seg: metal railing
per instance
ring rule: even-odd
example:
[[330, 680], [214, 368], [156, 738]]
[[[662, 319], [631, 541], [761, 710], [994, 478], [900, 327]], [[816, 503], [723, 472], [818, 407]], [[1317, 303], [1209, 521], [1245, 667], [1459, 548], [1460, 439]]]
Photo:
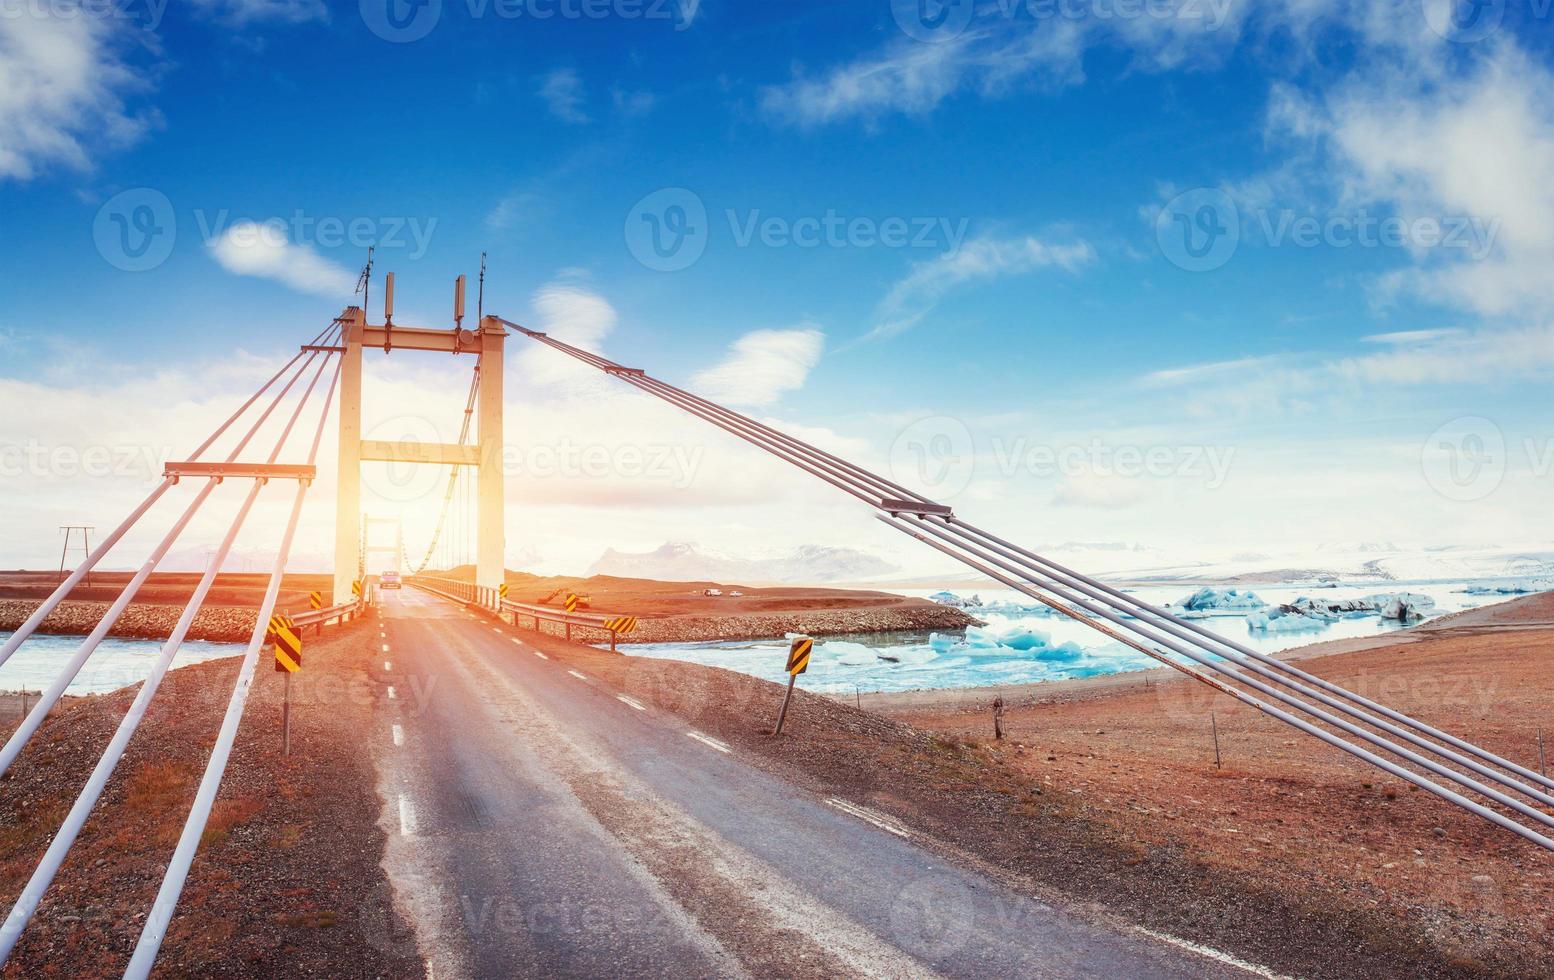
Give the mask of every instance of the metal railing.
[[337, 620], [341, 626], [363, 613], [372, 603], [372, 590], [369, 586], [361, 598], [329, 607], [295, 614], [288, 614], [294, 625], [300, 628], [316, 626], [321, 633], [324, 625]]
[[564, 638], [571, 641], [573, 628], [589, 630], [608, 635], [612, 652], [616, 652], [620, 633], [608, 624], [617, 617], [595, 614], [568, 613], [564, 610], [541, 605], [517, 602], [501, 598], [496, 589], [478, 586], [469, 582], [433, 576], [413, 576], [405, 581], [424, 590], [454, 601], [476, 606], [503, 617], [510, 616], [512, 626], [523, 628], [523, 619], [533, 619], [535, 632], [543, 632], [540, 625], [543, 621], [562, 625]]

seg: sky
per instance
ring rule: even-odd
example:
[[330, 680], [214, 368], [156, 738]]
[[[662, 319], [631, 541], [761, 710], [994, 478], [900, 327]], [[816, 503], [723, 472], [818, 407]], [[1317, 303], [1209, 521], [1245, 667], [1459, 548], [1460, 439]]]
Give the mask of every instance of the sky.
[[[111, 528], [178, 459], [347, 304], [374, 245], [373, 319], [379, 318], [383, 272], [397, 273], [399, 324], [451, 326], [453, 279], [488, 262], [483, 307], [717, 399], [919, 488], [973, 521], [1034, 546], [1081, 542], [1147, 547], [1174, 562], [1349, 548], [1549, 547], [1554, 451], [1549, 382], [1554, 374], [1554, 0], [888, 0], [770, 5], [699, 0], [0, 0], [0, 566], [52, 566], [66, 523]], [[644, 552], [672, 540], [749, 558], [820, 544], [880, 555], [908, 574], [944, 566], [872, 519], [867, 508], [646, 397], [515, 336], [507, 356], [508, 565], [580, 573], [607, 548]], [[368, 435], [455, 440], [470, 364], [405, 353], [368, 357]], [[408, 550], [423, 551], [443, 493], [443, 476], [366, 469], [369, 511], [405, 519]], [[329, 426], [297, 549], [299, 566], [328, 562], [334, 436]], [[237, 549], [246, 562], [273, 550], [287, 500], [266, 494]], [[238, 502], [221, 495], [180, 540], [173, 560], [197, 564]], [[159, 509], [108, 564], [135, 565], [173, 518]]]

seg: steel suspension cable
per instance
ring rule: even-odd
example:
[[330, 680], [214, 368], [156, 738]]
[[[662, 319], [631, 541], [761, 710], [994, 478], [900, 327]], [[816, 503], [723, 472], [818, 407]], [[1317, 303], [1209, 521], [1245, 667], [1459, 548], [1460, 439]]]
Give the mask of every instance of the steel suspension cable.
[[[83, 561], [0, 646], [0, 665], [4, 664], [79, 583], [145, 514], [177, 481], [172, 477], [165, 478]], [[188, 459], [194, 462], [279, 378], [303, 356], [300, 350], [206, 439]], [[312, 343], [316, 344], [336, 326], [337, 322], [314, 338]]]
[[[180, 648], [265, 482], [256, 478], [184, 609], [174, 629], [111, 740], [4, 923], [0, 925], [0, 966], [7, 960], [95, 806]], [[332, 354], [319, 367], [272, 451], [269, 462], [275, 462]], [[255, 425], [261, 425], [286, 392], [282, 392]]]
[[[259, 654], [278, 596], [309, 484], [299, 480], [290, 515], [272, 568], [269, 580], [216, 743], [172, 857], [124, 977], [140, 980], [149, 976], [201, 840], [230, 757], [251, 688]], [[340, 375], [340, 365], [336, 366], [308, 457], [308, 465], [314, 465]]]
[[[457, 465], [450, 467], [448, 483], [438, 520], [426, 552], [419, 566], [415, 567], [411, 574], [419, 575], [428, 567], [440, 541], [452, 502], [461, 467]], [[462, 446], [467, 444], [480, 381], [480, 365], [478, 359], [472, 377], [462, 421], [458, 445]]]
[[[109, 632], [116, 623], [182, 532], [221, 482], [221, 478], [211, 477], [155, 549], [150, 557], [135, 574], [89, 635], [85, 638], [29, 713], [0, 751], [0, 777], [7, 771]], [[226, 462], [234, 462], [244, 446], [258, 431], [273, 409], [289, 392], [318, 354], [313, 351], [298, 369], [259, 419], [254, 422], [241, 442], [228, 455]]]
[[[864, 487], [842, 485], [848, 478], [826, 462], [800, 459], [784, 447], [776, 446], [751, 433], [752, 427], [738, 424], [744, 417], [724, 410], [715, 417], [704, 408], [705, 400], [681, 398], [679, 390], [650, 378], [627, 374], [622, 379], [684, 408], [802, 468], [816, 476], [877, 507], [879, 503]], [[1538, 790], [1486, 768], [1460, 755], [1334, 700], [1254, 664], [1249, 664], [1235, 654], [1210, 651], [1214, 656], [1224, 656], [1236, 663], [1258, 672], [1274, 682], [1288, 687], [1404, 739], [1412, 744], [1462, 765], [1487, 778], [1545, 804], [1554, 804], [1554, 798]], [[1460, 784], [1468, 787], [1550, 826], [1554, 826], [1554, 819], [1450, 770], [1444, 769], [1392, 743], [1374, 737], [1322, 712], [1322, 719]], [[1269, 689], [1265, 693], [1309, 713], [1317, 710], [1280, 692]], [[1243, 683], [1256, 684], [1238, 672], [1225, 670], [1216, 662], [1204, 660], [1206, 665]], [[1151, 641], [1160, 642], [1159, 637], [1117, 620], [1123, 627], [1139, 633]], [[1150, 623], [1153, 628], [1180, 633], [1168, 627], [1174, 621], [1167, 617], [1165, 624]], [[1180, 654], [1192, 657], [1192, 653], [1173, 646]], [[1043, 580], [1036, 580], [1041, 587], [1050, 588], [1050, 584]], [[937, 517], [919, 518], [919, 520], [945, 520]], [[1124, 615], [1132, 615], [1131, 611], [1124, 610]], [[1188, 641], [1197, 643], [1190, 635]], [[1105, 600], [1104, 596], [1091, 596]], [[1019, 572], [1025, 577], [1029, 572]]]
[[[1259, 655], [1257, 664], [1250, 663], [1241, 655], [1205, 648], [1204, 638], [1231, 650], [1241, 645], [1222, 640], [1214, 634], [1141, 603], [1134, 605], [1121, 594], [1091, 581], [1067, 581], [1080, 592], [1125, 616], [1143, 620], [1139, 624], [1129, 622], [1090, 603], [1088, 608], [1152, 642], [1168, 644], [1182, 655], [1194, 659], [1195, 653], [1155, 633], [1170, 633], [1202, 649], [1196, 656], [1198, 662], [1239, 682], [1258, 689], [1306, 713], [1348, 732], [1545, 824], [1554, 825], [1553, 819], [1499, 792], [1374, 735], [1219, 663], [1216, 658], [1224, 657], [1281, 684], [1400, 737], [1541, 802], [1551, 802], [1551, 798], [1537, 790], [1485, 768], [1464, 757], [1418, 737], [1268, 670]], [[915, 524], [962, 547], [986, 544], [966, 535], [988, 535], [956, 519], [943, 507], [944, 515], [932, 512], [933, 502], [885, 479], [755, 421], [600, 356], [563, 343], [510, 322], [504, 321], [527, 335], [663, 399], [799, 467], [876, 508], [887, 509], [883, 504], [916, 501], [927, 506], [922, 513], [911, 514]], [[1547, 838], [1420, 777], [1410, 775], [1410, 781], [1426, 785], [1453, 802], [1468, 803], [1474, 812], [1518, 833], [1544, 846], [1551, 846]], [[1015, 574], [1049, 590], [1057, 584], [1050, 578], [1033, 574], [1030, 568], [1017, 568]], [[1369, 752], [1329, 735], [1324, 741], [1335, 740], [1370, 763], [1376, 759]], [[1142, 649], [1146, 653], [1180, 670], [1184, 667], [1157, 650]], [[1486, 751], [1474, 747], [1473, 755], [1518, 769]], [[1093, 618], [1077, 616], [1073, 608], [1052, 607], [1099, 629]], [[903, 531], [908, 526], [894, 512], [887, 523]], [[880, 497], [887, 492], [900, 493], [900, 501], [885, 501]], [[1433, 733], [1434, 729], [1409, 719], [1410, 727]], [[907, 531], [915, 537], [945, 550], [916, 531]], [[953, 552], [954, 557], [970, 563], [965, 553]], [[1358, 696], [1343, 692], [1357, 704], [1365, 701]], [[1028, 558], [1021, 561], [1022, 566], [1037, 558], [1021, 550]], [[1202, 639], [1184, 634], [1185, 628], [1202, 635]], [[1229, 693], [1224, 684], [1213, 683], [1216, 688]], [[1407, 717], [1388, 709], [1384, 712], [1403, 718]], [[1075, 595], [1063, 588], [1063, 594], [1073, 599]], [[1115, 630], [1100, 630], [1116, 638]], [[1028, 586], [1018, 590], [1034, 595]], [[997, 558], [979, 550], [983, 558]], [[1343, 690], [1332, 684], [1333, 694]], [[925, 527], [930, 520], [936, 527]], [[1064, 579], [1066, 569], [1057, 576]]]

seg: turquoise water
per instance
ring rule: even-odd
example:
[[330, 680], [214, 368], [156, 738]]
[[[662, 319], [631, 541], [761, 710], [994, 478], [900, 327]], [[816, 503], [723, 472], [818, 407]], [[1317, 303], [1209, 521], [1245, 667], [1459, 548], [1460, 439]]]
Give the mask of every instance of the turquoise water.
[[[886, 633], [817, 641], [808, 672], [799, 681], [803, 689], [825, 693], [890, 692], [907, 690], [1010, 685], [1121, 673], [1159, 666], [1158, 662], [1067, 618], [1057, 616], [1012, 589], [950, 589], [960, 598], [979, 595], [985, 606], [968, 610], [988, 626], [944, 634]], [[625, 645], [621, 649], [629, 655], [681, 660], [730, 669], [784, 683], [787, 640], [678, 643]], [[1395, 592], [1423, 593], [1436, 601], [1431, 617], [1505, 600], [1507, 596], [1467, 594], [1466, 589], [1484, 582], [1409, 583], [1382, 582], [1325, 589], [1297, 583], [1250, 587], [1269, 604], [1289, 603], [1304, 595], [1339, 600]], [[1266, 653], [1328, 640], [1379, 635], [1409, 627], [1371, 615], [1349, 617], [1296, 632], [1271, 632], [1249, 629], [1244, 612], [1198, 620], [1208, 630]], [[1197, 587], [1173, 585], [1129, 589], [1138, 599], [1157, 605], [1181, 602]], [[929, 591], [908, 593], [927, 597]]]
[[[101, 643], [67, 690], [68, 694], [104, 693], [143, 681], [160, 654], [162, 641], [108, 638]], [[0, 691], [39, 691], [53, 683], [60, 670], [79, 647], [83, 637], [33, 634], [0, 669]], [[245, 648], [242, 644], [191, 641], [184, 643], [172, 663], [174, 668], [219, 658], [240, 655]], [[10, 633], [0, 633], [0, 642], [9, 637]]]

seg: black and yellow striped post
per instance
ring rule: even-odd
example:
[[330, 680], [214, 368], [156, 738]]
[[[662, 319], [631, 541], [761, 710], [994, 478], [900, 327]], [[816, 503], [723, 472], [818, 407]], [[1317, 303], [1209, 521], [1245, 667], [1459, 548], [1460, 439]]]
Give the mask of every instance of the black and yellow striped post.
[[786, 667], [790, 679], [779, 714], [774, 735], [780, 735], [796, 681], [797, 676], [807, 671], [814, 642], [813, 638], [806, 636], [795, 636], [792, 641]]
[[286, 614], [278, 614], [271, 617], [269, 624], [269, 636], [274, 641], [275, 671], [285, 674], [285, 684], [283, 700], [283, 756], [289, 756], [289, 697], [292, 674], [301, 670], [302, 656], [302, 640], [295, 623]]
[[616, 645], [618, 636], [631, 634], [635, 630], [637, 623], [637, 617], [629, 616], [621, 616], [607, 620], [604, 625], [611, 635], [611, 652], [617, 652]]
[[575, 613], [580, 603], [579, 597], [575, 594], [569, 594], [563, 605], [566, 612], [569, 614]]

